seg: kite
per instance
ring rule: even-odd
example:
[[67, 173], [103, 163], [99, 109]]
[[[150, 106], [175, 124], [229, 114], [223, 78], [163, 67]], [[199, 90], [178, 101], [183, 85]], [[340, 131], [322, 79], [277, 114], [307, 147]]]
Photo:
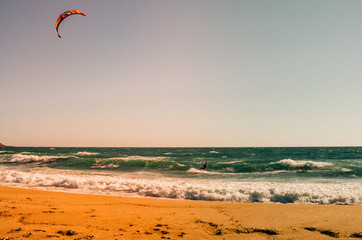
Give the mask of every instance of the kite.
[[74, 9], [75, 10], [69, 10], [62, 13], [59, 17], [56, 22], [55, 29], [56, 33], [60, 39], [61, 37], [58, 31], [58, 28], [61, 22], [67, 17], [74, 14], [79, 14], [85, 16], [86, 16], [83, 12], [79, 11]]

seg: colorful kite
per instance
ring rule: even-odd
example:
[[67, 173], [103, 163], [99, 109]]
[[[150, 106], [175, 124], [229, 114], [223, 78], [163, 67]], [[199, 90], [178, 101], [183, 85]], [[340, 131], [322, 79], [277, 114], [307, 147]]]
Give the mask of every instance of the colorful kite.
[[75, 10], [69, 10], [62, 13], [59, 17], [56, 22], [55, 29], [56, 33], [60, 39], [61, 37], [58, 31], [58, 28], [61, 22], [67, 17], [74, 14], [79, 14], [85, 16], [86, 16], [83, 12], [79, 11], [74, 9]]

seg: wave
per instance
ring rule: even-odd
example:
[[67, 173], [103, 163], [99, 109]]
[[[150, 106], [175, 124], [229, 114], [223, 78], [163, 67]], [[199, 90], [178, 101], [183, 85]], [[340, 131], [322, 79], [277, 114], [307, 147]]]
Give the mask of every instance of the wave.
[[290, 159], [284, 159], [277, 162], [273, 163], [270, 164], [278, 164], [284, 166], [300, 168], [306, 167], [311, 168], [322, 168], [327, 166], [331, 166], [334, 164], [327, 162], [320, 162], [308, 161], [300, 160], [298, 161]]
[[203, 170], [198, 169], [194, 168], [191, 168], [186, 171], [189, 173], [200, 174], [219, 175], [228, 175], [232, 176], [249, 175], [270, 175], [284, 173], [288, 173], [295, 172], [297, 171], [279, 170], [272, 171], [256, 172], [235, 172], [235, 169], [231, 168], [227, 168], [225, 169], [229, 171], [227, 172], [219, 172]]
[[111, 164], [103, 165], [95, 164], [90, 167], [92, 168], [96, 168], [105, 169], [118, 168], [119, 166], [120, 165], [109, 163]]
[[341, 168], [340, 171], [345, 172], [351, 172], [354, 170], [346, 168]]
[[148, 177], [146, 173], [141, 173], [136, 176], [116, 174], [105, 174], [66, 170], [40, 169], [33, 169], [26, 172], [7, 168], [5, 172], [3, 166], [0, 172], [0, 184], [9, 186], [32, 187], [48, 190], [58, 190], [83, 193], [89, 193], [125, 196], [153, 197], [162, 198], [216, 201], [251, 202], [258, 202], [269, 203], [273, 202], [284, 203], [325, 204], [347, 203], [356, 204], [362, 204], [362, 184], [358, 183], [283, 183], [261, 182], [249, 182], [218, 180], [186, 179], [168, 178], [160, 176]]
[[205, 174], [212, 174], [216, 175], [225, 174], [221, 172], [210, 171], [197, 169], [195, 168], [189, 168], [191, 169], [187, 170], [188, 173], [192, 173]]
[[14, 154], [9, 157], [1, 158], [0, 159], [0, 163], [10, 163], [29, 164], [27, 163], [40, 164], [47, 163], [55, 161], [59, 159], [66, 159], [70, 157], [62, 156], [44, 156], [30, 155], [18, 154]]
[[237, 161], [233, 161], [227, 162], [217, 162], [218, 165], [223, 165], [226, 164], [224, 165], [228, 164], [243, 163], [245, 164], [245, 161], [241, 160]]
[[[125, 157], [117, 157], [109, 158], [97, 159], [90, 168], [99, 168], [103, 169], [110, 168], [117, 168], [121, 165], [122, 167], [123, 162], [139, 161], [143, 161], [146, 162], [146, 166], [147, 166], [152, 162], [156, 163], [159, 162], [163, 162], [172, 163], [180, 167], [185, 167], [185, 165], [174, 161], [169, 159], [168, 157], [153, 157], [133, 156], [129, 156]], [[172, 165], [170, 165], [166, 168], [168, 168], [172, 167]]]
[[129, 156], [125, 157], [119, 157], [109, 158], [106, 160], [114, 160], [131, 161], [160, 161], [167, 160], [170, 158], [168, 157], [161, 157], [163, 156], [155, 157], [138, 156]]
[[86, 156], [97, 155], [100, 154], [95, 152], [90, 152], [82, 151], [84, 152], [79, 152], [74, 155], [82, 156]]

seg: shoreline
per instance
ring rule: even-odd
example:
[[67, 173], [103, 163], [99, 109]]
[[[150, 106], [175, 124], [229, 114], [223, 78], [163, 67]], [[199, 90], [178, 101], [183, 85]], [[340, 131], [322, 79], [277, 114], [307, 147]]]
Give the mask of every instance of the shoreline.
[[362, 205], [323, 205], [260, 203], [245, 203], [201, 201], [149, 198], [139, 198], [96, 195], [38, 190], [0, 186], [0, 239], [89, 239], [329, 239], [333, 237], [355, 239], [362, 238]]
[[120, 198], [141, 199], [145, 199], [177, 201], [203, 202], [225, 203], [248, 204], [275, 204], [280, 205], [278, 204], [285, 205], [306, 205], [306, 206], [310, 205], [329, 206], [338, 205], [362, 206], [362, 204], [351, 203], [345, 202], [339, 202], [337, 201], [333, 203], [303, 203], [297, 202], [299, 203], [291, 202], [246, 202], [215, 200], [193, 199], [172, 198], [164, 197], [141, 196], [136, 194], [132, 195], [127, 195], [115, 194], [108, 192], [102, 192], [104, 193], [96, 192], [92, 192], [75, 190], [55, 188], [53, 189], [45, 187], [30, 187], [26, 186], [8, 185], [0, 185], [0, 190], [2, 187], [9, 188], [22, 189], [27, 190], [31, 190], [49, 192], [59, 193], [72, 194], [84, 195], [93, 196], [116, 197]]

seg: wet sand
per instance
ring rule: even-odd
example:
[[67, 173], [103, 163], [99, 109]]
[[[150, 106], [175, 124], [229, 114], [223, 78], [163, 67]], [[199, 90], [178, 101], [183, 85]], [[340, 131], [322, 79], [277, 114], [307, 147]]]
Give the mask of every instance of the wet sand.
[[362, 238], [362, 205], [311, 205], [289, 204], [235, 203], [137, 198], [76, 194], [44, 191], [5, 187], [0, 187], [0, 239], [194, 239], [338, 239], [357, 239]]

